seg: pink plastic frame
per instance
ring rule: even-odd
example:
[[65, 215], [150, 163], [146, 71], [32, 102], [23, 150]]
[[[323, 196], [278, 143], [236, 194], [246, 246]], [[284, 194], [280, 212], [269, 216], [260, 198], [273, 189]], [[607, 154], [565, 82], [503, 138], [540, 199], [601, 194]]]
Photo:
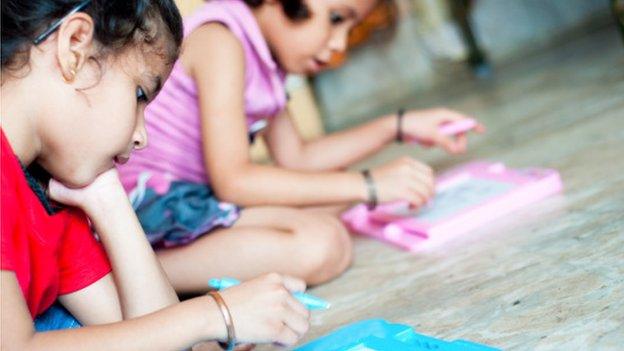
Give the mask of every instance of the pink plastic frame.
[[440, 191], [468, 178], [475, 178], [510, 183], [511, 188], [483, 203], [467, 208], [436, 221], [424, 221], [416, 217], [399, 217], [394, 213], [399, 209], [408, 207], [406, 202], [398, 202], [382, 205], [373, 211], [368, 211], [365, 205], [358, 205], [347, 211], [342, 216], [344, 223], [354, 232], [382, 240], [411, 251], [417, 251], [438, 246], [444, 242], [472, 230], [506, 214], [560, 192], [563, 187], [559, 173], [555, 170], [534, 168], [517, 170], [506, 168], [502, 163], [472, 162], [455, 168], [438, 177], [436, 189]]

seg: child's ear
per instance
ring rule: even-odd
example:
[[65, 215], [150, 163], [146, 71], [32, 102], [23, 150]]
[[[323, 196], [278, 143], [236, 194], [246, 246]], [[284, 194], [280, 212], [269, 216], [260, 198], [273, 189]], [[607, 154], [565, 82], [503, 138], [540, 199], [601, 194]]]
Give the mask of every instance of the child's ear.
[[59, 28], [57, 40], [57, 59], [64, 80], [70, 82], [74, 80], [77, 74], [82, 68], [92, 54], [94, 47], [94, 23], [92, 17], [84, 13], [76, 13], [67, 18]]

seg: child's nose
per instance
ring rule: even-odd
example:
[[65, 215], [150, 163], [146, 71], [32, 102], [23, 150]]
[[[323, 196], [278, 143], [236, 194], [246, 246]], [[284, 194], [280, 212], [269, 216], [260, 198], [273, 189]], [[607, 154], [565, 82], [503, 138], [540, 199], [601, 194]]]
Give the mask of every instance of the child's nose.
[[133, 136], [133, 140], [134, 148], [135, 150], [139, 150], [145, 148], [147, 145], [147, 134], [144, 123], [142, 118], [141, 117], [139, 124], [138, 124]]
[[142, 138], [140, 139], [136, 139], [134, 142], [134, 148], [135, 150], [139, 150], [144, 149], [147, 145], [147, 140], [146, 138]]
[[141, 135], [140, 137], [136, 137], [134, 141], [134, 148], [135, 150], [139, 150], [144, 149], [147, 145], [147, 139], [143, 133], [139, 134]]
[[333, 52], [345, 52], [347, 48], [348, 40], [348, 31], [346, 30], [342, 30], [335, 33], [330, 40], [329, 45], [329, 49]]

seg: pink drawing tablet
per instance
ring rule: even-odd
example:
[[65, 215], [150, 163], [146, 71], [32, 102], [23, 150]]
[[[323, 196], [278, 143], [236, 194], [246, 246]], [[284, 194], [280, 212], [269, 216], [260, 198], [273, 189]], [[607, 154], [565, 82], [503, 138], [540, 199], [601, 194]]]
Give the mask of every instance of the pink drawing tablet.
[[431, 204], [416, 210], [410, 210], [406, 202], [397, 202], [380, 205], [373, 211], [368, 211], [365, 205], [355, 206], [343, 214], [342, 219], [352, 231], [386, 241], [412, 251], [433, 247], [448, 240], [485, 224], [501, 216], [561, 191], [562, 183], [558, 172], [554, 170], [533, 168], [525, 169], [508, 169], [502, 163], [472, 162], [455, 168], [438, 177], [435, 196]]

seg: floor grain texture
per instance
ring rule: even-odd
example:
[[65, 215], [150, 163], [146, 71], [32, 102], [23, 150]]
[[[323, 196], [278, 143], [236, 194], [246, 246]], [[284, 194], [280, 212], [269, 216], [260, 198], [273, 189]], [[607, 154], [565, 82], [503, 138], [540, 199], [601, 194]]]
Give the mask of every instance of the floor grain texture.
[[312, 327], [304, 341], [312, 340], [347, 323], [377, 317], [414, 326], [419, 332], [446, 339], [465, 339], [500, 347], [506, 350], [624, 350], [624, 45], [614, 30], [604, 28], [538, 54], [497, 68], [496, 78], [488, 82], [463, 81], [443, 92], [434, 92], [406, 102], [410, 106], [446, 105], [473, 114], [489, 127], [486, 135], [472, 137], [470, 153], [457, 159], [438, 151], [425, 151], [409, 146], [391, 147], [363, 164], [370, 166], [406, 153], [423, 159], [440, 171], [469, 160], [482, 159], [501, 161], [513, 167], [535, 166], [557, 168], [561, 173], [565, 188], [564, 193], [491, 223], [437, 250], [414, 255], [366, 238], [355, 237], [355, 263], [343, 276], [325, 285], [313, 288], [311, 292], [332, 302], [331, 310], [312, 314]]

